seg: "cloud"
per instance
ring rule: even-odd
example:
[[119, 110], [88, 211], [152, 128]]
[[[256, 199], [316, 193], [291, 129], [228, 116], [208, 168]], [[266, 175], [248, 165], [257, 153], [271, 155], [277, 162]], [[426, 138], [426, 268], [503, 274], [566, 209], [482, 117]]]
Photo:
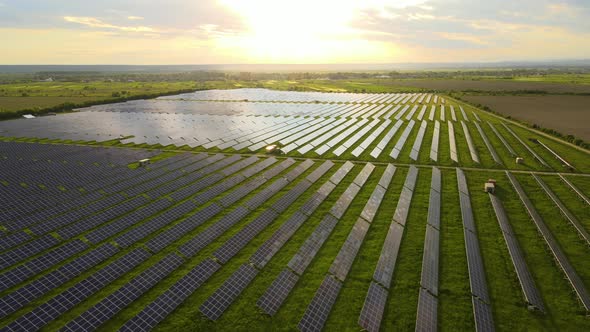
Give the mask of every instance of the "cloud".
[[156, 32], [157, 30], [149, 27], [143, 26], [119, 26], [104, 22], [102, 20], [92, 17], [80, 17], [66, 16], [62, 18], [67, 22], [75, 23], [95, 28], [113, 29], [128, 32]]
[[127, 19], [130, 20], [144, 20], [144, 17], [138, 16], [127, 16]]

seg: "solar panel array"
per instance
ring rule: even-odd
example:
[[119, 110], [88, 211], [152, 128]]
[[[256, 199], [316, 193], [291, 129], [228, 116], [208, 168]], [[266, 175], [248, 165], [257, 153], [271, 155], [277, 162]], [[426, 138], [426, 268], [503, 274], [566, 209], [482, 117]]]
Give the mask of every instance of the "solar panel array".
[[[247, 90], [206, 92], [93, 107], [62, 116], [0, 122], [1, 135], [38, 135], [49, 138], [171, 145], [245, 153], [178, 153], [139, 168], [127, 167], [141, 159], [156, 157], [161, 151], [153, 150], [0, 141], [0, 201], [0, 328], [7, 330], [61, 329], [65, 331], [96, 330], [133, 316], [122, 325], [121, 331], [150, 331], [202, 288], [219, 285], [191, 311], [200, 310], [202, 323], [216, 329], [215, 321], [242, 305], [252, 306], [243, 295], [279, 253], [292, 240], [299, 249], [255, 303], [263, 312], [273, 316], [303, 288], [309, 288], [298, 280], [317, 273], [314, 261], [328, 246], [339, 249], [324, 277], [314, 296], [299, 304], [308, 304], [298, 323], [299, 330], [322, 331], [334, 309], [341, 309], [337, 298], [351, 281], [349, 275], [363, 254], [363, 244], [384, 203], [396, 166], [363, 162], [361, 171], [352, 179], [353, 163], [326, 160], [333, 156], [345, 158], [349, 154], [364, 159], [427, 161], [428, 157], [420, 154], [424, 139], [430, 140], [430, 160], [438, 164], [440, 144], [447, 142], [439, 122], [448, 121], [450, 160], [459, 163], [453, 122], [460, 121], [467, 144], [460, 142], [461, 154], [466, 144], [473, 161], [484, 144], [495, 163], [502, 165], [501, 154], [517, 155], [511, 144], [515, 138], [546, 168], [550, 168], [540, 156], [550, 154], [563, 161], [551, 148], [527, 143], [516, 129], [501, 121], [502, 127], [480, 125], [485, 115], [473, 112], [470, 120], [462, 107], [433, 94], [293, 94], [293, 101], [273, 99], [290, 93]], [[380, 330], [391, 288], [418, 176], [418, 168], [410, 164], [359, 316], [358, 325], [371, 332]], [[430, 331], [438, 329], [439, 274], [442, 191], [442, 172], [433, 166], [417, 302], [416, 331]], [[466, 177], [461, 169], [456, 169], [475, 328], [481, 332], [495, 329], [492, 309], [480, 247]], [[548, 312], [524, 256], [499, 197], [488, 194], [526, 303], [530, 309]], [[590, 311], [590, 297], [584, 283], [515, 178], [506, 174], [586, 311]], [[530, 173], [547, 196], [588, 245], [590, 237], [573, 209], [536, 174]], [[279, 143], [287, 153], [307, 153], [328, 157], [323, 161], [252, 155], [272, 143]], [[560, 173], [565, 186], [590, 205], [585, 193]], [[369, 190], [368, 183], [375, 185], [362, 210], [355, 216], [350, 211]], [[347, 237], [333, 237], [334, 229], [349, 226]], [[309, 236], [295, 237], [310, 222], [315, 227]], [[383, 171], [381, 179], [368, 181], [377, 168]], [[473, 125], [482, 139], [472, 140]], [[433, 122], [432, 137], [427, 136], [429, 121]], [[384, 149], [393, 149], [390, 156], [381, 156]], [[403, 149], [413, 135], [411, 148]], [[491, 158], [481, 158], [485, 168]], [[413, 132], [416, 121], [420, 121], [419, 130]]]
[[421, 287], [419, 295], [416, 325], [416, 331], [427, 331], [436, 330], [437, 324], [438, 291], [439, 269], [439, 257], [441, 198], [442, 192], [441, 188], [442, 176], [438, 168], [432, 167], [432, 174], [429, 201], [429, 205], [422, 263], [421, 281], [420, 283]]
[[570, 284], [586, 311], [590, 311], [590, 295], [583, 282], [567, 258], [567, 257], [560, 247], [557, 241], [546, 225], [544, 221], [535, 208], [526, 194], [524, 190], [518, 181], [512, 173], [506, 171], [506, 174], [524, 206], [554, 257], [560, 267], [566, 276]]
[[491, 311], [490, 299], [488, 293], [486, 278], [478, 240], [476, 227], [474, 222], [469, 190], [464, 172], [459, 168], [456, 169], [462, 219], [463, 223], [463, 228], [469, 276], [470, 287], [472, 295], [472, 301], [476, 326], [476, 331], [494, 331], [494, 326]]
[[[329, 213], [327, 213], [311, 235], [306, 240], [299, 250], [288, 263], [288, 267], [284, 269], [282, 274], [276, 279], [261, 298], [257, 302], [258, 306], [268, 314], [272, 315], [277, 312], [283, 302], [296, 284], [296, 280], [286, 285], [278, 278], [290, 276], [290, 280], [297, 279], [303, 274], [333, 230], [336, 225], [360, 190], [365, 184], [375, 167], [368, 162], [365, 166], [336, 202], [333, 206]], [[291, 273], [295, 274], [294, 278]]]
[[[387, 295], [387, 290], [389, 289], [403, 234], [418, 174], [418, 169], [414, 166], [410, 166], [394, 215], [387, 234], [385, 240], [373, 277], [373, 281], [365, 299], [364, 305], [359, 318], [359, 325], [363, 328], [371, 332], [378, 331], [385, 307]], [[384, 288], [382, 290], [374, 290], [374, 287]], [[384, 300], [376, 300], [376, 297]]]
[[506, 244], [522, 290], [525, 300], [531, 308], [544, 312], [545, 310], [542, 298], [527, 265], [524, 255], [520, 247], [516, 236], [512, 229], [508, 217], [500, 200], [497, 196], [492, 193], [489, 193], [489, 197], [495, 212], [504, 239]]
[[344, 282], [349, 272], [366, 235], [377, 211], [382, 201], [393, 176], [396, 170], [395, 166], [389, 164], [386, 169], [379, 182], [357, 220], [333, 262], [322, 284], [315, 294], [311, 302], [307, 308], [299, 324], [300, 330], [319, 331], [323, 328]]

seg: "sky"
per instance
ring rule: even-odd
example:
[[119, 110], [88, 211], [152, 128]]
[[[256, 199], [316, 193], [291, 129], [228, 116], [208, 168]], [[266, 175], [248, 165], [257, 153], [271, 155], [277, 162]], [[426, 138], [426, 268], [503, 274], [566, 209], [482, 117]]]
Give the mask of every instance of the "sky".
[[269, 64], [388, 63], [411, 62], [481, 62], [571, 59], [590, 59], [590, 0], [510, 0], [396, 0], [112, 0], [90, 1], [54, 0], [0, 0], [0, 64]]

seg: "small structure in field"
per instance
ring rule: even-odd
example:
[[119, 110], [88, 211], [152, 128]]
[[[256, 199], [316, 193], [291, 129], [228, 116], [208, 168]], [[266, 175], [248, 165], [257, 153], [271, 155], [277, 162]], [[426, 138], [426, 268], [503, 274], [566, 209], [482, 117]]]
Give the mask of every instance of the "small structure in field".
[[35, 118], [35, 116], [31, 114], [26, 114], [22, 116], [27, 119], [31, 119]]
[[150, 164], [151, 163], [150, 159], [143, 159], [138, 161], [139, 167], [144, 167]]
[[273, 144], [265, 147], [265, 152], [268, 154], [281, 154], [282, 152], [279, 145], [277, 144]]
[[484, 185], [484, 191], [487, 193], [492, 193], [492, 195], [495, 191], [496, 180], [490, 179]]
[[523, 164], [524, 162], [524, 158], [520, 157], [517, 157], [516, 160], [516, 164]]

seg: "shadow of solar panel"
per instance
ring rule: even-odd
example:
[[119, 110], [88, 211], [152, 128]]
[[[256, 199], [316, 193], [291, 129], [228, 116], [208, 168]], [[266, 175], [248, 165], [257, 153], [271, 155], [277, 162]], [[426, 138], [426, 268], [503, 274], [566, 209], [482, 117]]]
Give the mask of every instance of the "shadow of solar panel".
[[332, 264], [329, 270], [330, 273], [340, 280], [344, 281], [362, 244], [370, 224], [361, 218], [358, 218], [356, 222]]
[[244, 264], [231, 276], [201, 305], [199, 309], [205, 316], [211, 320], [217, 320], [237, 298], [241, 293], [250, 283], [258, 273], [258, 270], [248, 264]]
[[311, 262], [339, 220], [328, 214], [327, 214], [313, 232], [306, 240], [300, 249], [297, 254], [296, 253], [287, 265], [295, 272], [299, 274], [303, 274], [306, 268]]
[[155, 300], [149, 304], [140, 312], [121, 327], [120, 331], [132, 332], [139, 331], [149, 331], [168, 316], [179, 305], [217, 271], [222, 266], [209, 258], [199, 264]]
[[489, 304], [485, 303], [474, 297], [473, 296], [472, 301], [474, 313], [475, 325], [475, 330], [478, 332], [490, 332], [495, 331], [491, 306]]
[[437, 298], [432, 295], [427, 291], [425, 289], [421, 289], [419, 295], [418, 304], [418, 308], [416, 321], [416, 325], [415, 332], [424, 332], [437, 331], [437, 312], [438, 302]]
[[284, 269], [274, 281], [261, 298], [257, 301], [257, 305], [266, 313], [271, 316], [275, 315], [282, 304], [286, 299], [297, 282], [299, 277], [289, 269]]
[[302, 331], [321, 331], [328, 317], [342, 286], [340, 282], [330, 276], [326, 276], [324, 280], [320, 286], [298, 325], [298, 328]]
[[362, 310], [360, 314], [358, 324], [364, 329], [370, 332], [378, 332], [387, 300], [388, 295], [387, 290], [372, 281], [366, 296]]

